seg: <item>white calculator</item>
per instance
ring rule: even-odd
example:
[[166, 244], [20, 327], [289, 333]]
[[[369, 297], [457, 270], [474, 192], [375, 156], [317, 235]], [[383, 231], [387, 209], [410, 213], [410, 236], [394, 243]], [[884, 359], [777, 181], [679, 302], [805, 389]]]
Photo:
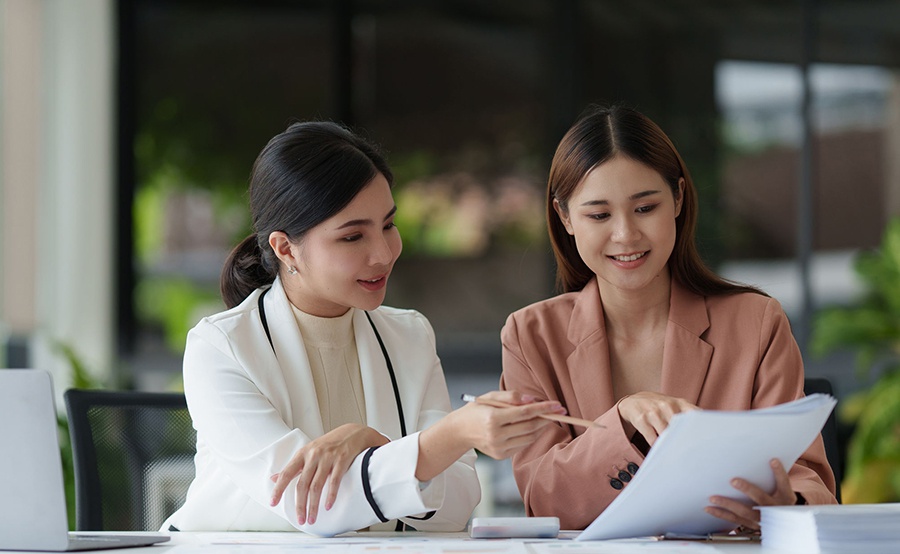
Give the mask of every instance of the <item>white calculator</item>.
[[557, 538], [560, 525], [558, 517], [477, 517], [472, 520], [470, 528], [470, 537], [475, 538]]

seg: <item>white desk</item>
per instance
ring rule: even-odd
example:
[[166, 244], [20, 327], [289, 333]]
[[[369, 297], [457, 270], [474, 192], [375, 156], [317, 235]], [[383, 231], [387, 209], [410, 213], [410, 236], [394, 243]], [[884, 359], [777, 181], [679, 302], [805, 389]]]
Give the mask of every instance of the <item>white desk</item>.
[[764, 552], [759, 542], [692, 542], [640, 540], [575, 542], [571, 540], [577, 533], [563, 531], [560, 539], [470, 539], [466, 533], [350, 533], [337, 538], [323, 539], [299, 533], [217, 533], [173, 532], [172, 541], [149, 547], [111, 551], [106, 552], [145, 554], [261, 554], [288, 552], [306, 554], [342, 553], [351, 554], [601, 554], [655, 553], [664, 554], [740, 553]]

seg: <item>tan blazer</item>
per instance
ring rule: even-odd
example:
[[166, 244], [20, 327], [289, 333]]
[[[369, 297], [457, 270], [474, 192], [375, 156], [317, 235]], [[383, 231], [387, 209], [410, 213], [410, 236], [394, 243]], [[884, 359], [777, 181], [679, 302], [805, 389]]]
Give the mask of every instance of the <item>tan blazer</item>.
[[[562, 402], [572, 416], [599, 421], [606, 429], [553, 426], [528, 447], [512, 457], [515, 476], [529, 516], [558, 516], [563, 529], [583, 529], [621, 492], [614, 487], [621, 471], [640, 465], [644, 457], [626, 436], [615, 405], [619, 399], [614, 398], [602, 303], [596, 281], [591, 281], [582, 291], [565, 294], [531, 305], [510, 315], [502, 331], [503, 364], [500, 387]], [[740, 410], [766, 407], [790, 401], [803, 396], [803, 363], [786, 316], [777, 300], [753, 293], [701, 297], [672, 282], [662, 370], [661, 393], [684, 399], [705, 409]], [[820, 436], [789, 471], [794, 490], [812, 504], [835, 503], [835, 483]]]

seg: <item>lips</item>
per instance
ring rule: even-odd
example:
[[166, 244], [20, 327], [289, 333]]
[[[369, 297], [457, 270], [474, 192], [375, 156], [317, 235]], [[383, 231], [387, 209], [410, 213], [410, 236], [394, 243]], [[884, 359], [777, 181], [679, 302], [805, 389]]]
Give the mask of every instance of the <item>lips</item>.
[[635, 253], [629, 254], [612, 255], [608, 257], [613, 258], [611, 259], [621, 262], [633, 262], [645, 256], [649, 251]]
[[382, 289], [386, 285], [388, 274], [382, 274], [382, 275], [369, 279], [361, 279], [356, 281], [365, 289], [371, 291], [376, 291]]

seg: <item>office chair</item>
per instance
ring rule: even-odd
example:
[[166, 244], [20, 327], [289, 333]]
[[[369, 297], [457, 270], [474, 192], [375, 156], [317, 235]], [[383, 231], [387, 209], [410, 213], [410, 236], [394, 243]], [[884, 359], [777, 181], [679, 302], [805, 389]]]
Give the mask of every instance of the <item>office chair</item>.
[[[833, 471], [836, 483], [836, 498], [840, 504], [841, 500], [840, 487], [843, 475], [844, 457], [839, 439], [835, 408], [829, 416], [821, 432], [828, 461]], [[804, 382], [804, 394], [809, 395], [816, 393], [823, 393], [833, 396], [833, 388], [830, 381], [825, 378], [806, 378]]]
[[69, 389], [64, 395], [68, 416], [75, 472], [76, 530], [158, 530], [166, 518], [183, 503], [187, 489], [194, 477], [193, 457], [196, 447], [196, 436], [183, 394]]

